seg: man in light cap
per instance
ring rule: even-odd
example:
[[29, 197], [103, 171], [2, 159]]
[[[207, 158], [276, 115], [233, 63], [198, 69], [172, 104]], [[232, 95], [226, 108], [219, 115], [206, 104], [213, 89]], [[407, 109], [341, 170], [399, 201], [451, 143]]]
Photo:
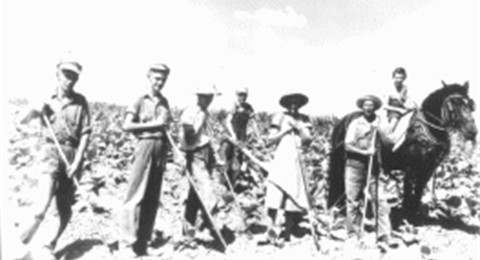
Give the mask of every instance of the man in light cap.
[[123, 235], [123, 242], [127, 244], [137, 256], [146, 255], [148, 245], [153, 229], [158, 207], [163, 175], [167, 163], [168, 141], [166, 135], [171, 119], [170, 109], [168, 99], [161, 93], [170, 72], [169, 68], [164, 64], [157, 63], [150, 66], [147, 73], [147, 77], [150, 83], [149, 87], [146, 93], [137, 98], [133, 104], [127, 108], [123, 130], [134, 134], [138, 140], [136, 144], [134, 159], [122, 209], [121, 215]]
[[[228, 132], [229, 137], [236, 142], [244, 143], [247, 139], [247, 126], [249, 121], [254, 115], [254, 108], [247, 102], [248, 94], [248, 89], [244, 87], [236, 89], [237, 99], [230, 110], [224, 123]], [[225, 165], [228, 178], [230, 182], [234, 187], [237, 180], [241, 173], [242, 164], [244, 163], [243, 154], [232, 144], [226, 140], [222, 141], [219, 154], [221, 159]]]
[[[22, 236], [23, 243], [28, 243], [35, 232], [36, 228], [44, 217], [51, 201], [55, 196], [60, 222], [59, 227], [53, 239], [47, 242], [46, 247], [53, 251], [59, 238], [65, 229], [72, 215], [72, 205], [74, 201], [75, 186], [73, 180], [81, 169], [84, 153], [87, 147], [91, 129], [88, 102], [84, 96], [74, 91], [74, 87], [82, 70], [82, 66], [77, 61], [61, 61], [57, 66], [56, 74], [58, 83], [55, 93], [44, 103], [42, 108], [32, 109], [22, 118], [22, 123], [26, 123], [35, 118], [41, 117], [43, 126], [43, 138], [44, 144], [40, 153], [38, 161], [40, 165], [35, 168], [40, 170], [38, 186], [40, 192], [34, 204], [35, 218]], [[69, 162], [65, 162], [62, 153], [63, 153]], [[60, 147], [55, 145], [57, 140]]]
[[[197, 216], [201, 208], [200, 203], [202, 202], [211, 215], [219, 202], [215, 193], [212, 175], [216, 162], [210, 138], [207, 134], [207, 129], [210, 115], [208, 109], [215, 95], [218, 94], [213, 87], [201, 87], [196, 89], [195, 93], [197, 97], [197, 101], [196, 105], [187, 107], [182, 113], [180, 121], [181, 126], [180, 131], [180, 149], [185, 152], [186, 162], [186, 166], [189, 172], [185, 174], [190, 174], [195, 182], [198, 194], [190, 187], [187, 198], [185, 202], [184, 216], [186, 221], [183, 227], [183, 233], [187, 240], [186, 242], [195, 244], [196, 235], [202, 235], [196, 231], [197, 225]], [[214, 223], [210, 223], [203, 212], [200, 231]]]
[[[350, 238], [360, 237], [362, 230], [362, 212], [362, 194], [368, 181], [370, 197], [372, 201], [378, 221], [377, 233], [378, 242], [382, 244], [389, 243], [390, 232], [389, 209], [384, 196], [379, 196], [377, 187], [380, 171], [380, 167], [376, 150], [376, 141], [374, 144], [374, 136], [379, 134], [377, 131], [380, 125], [380, 118], [375, 113], [382, 105], [381, 99], [373, 95], [367, 95], [357, 99], [357, 105], [362, 112], [360, 116], [352, 120], [347, 129], [345, 137], [346, 162], [345, 165], [345, 189], [347, 205], [346, 208], [347, 213], [346, 224], [347, 231]], [[370, 167], [372, 171], [370, 179], [367, 179], [368, 175], [369, 163], [373, 163]]]

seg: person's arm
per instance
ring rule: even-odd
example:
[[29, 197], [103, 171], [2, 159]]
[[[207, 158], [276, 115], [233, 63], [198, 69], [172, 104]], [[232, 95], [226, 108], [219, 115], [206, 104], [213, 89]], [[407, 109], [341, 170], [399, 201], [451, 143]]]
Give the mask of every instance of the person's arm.
[[285, 116], [283, 120], [282, 119], [277, 117], [272, 119], [272, 123], [270, 127], [269, 134], [267, 138], [268, 145], [271, 145], [279, 142], [285, 135], [290, 133], [293, 129], [289, 124], [288, 122], [281, 122], [285, 120], [289, 120], [289, 118]]
[[198, 135], [200, 131], [204, 124], [206, 124], [207, 116], [208, 115], [204, 112], [200, 113], [197, 113], [195, 116], [194, 121], [192, 125], [193, 127], [193, 131], [194, 131], [196, 136]]
[[237, 138], [235, 132], [233, 128], [232, 122], [233, 116], [232, 112], [231, 111], [230, 113], [228, 113], [225, 123], [227, 130], [229, 136], [235, 141], [237, 141]]
[[69, 168], [68, 176], [69, 178], [73, 176], [79, 169], [83, 161], [85, 152], [89, 142], [90, 132], [89, 132], [82, 135], [80, 141], [77, 152], [76, 151], [75, 157]]
[[187, 107], [189, 108], [185, 109], [181, 116], [180, 123], [188, 133], [187, 136], [196, 138], [204, 124], [206, 123], [207, 117], [207, 113], [198, 111], [193, 107]]
[[355, 141], [356, 121], [353, 121], [348, 128], [347, 131], [344, 144], [345, 144], [345, 150], [349, 152], [360, 154], [365, 156], [369, 156], [374, 154], [375, 151], [373, 146], [367, 149], [362, 149], [358, 148], [354, 145]]
[[80, 168], [82, 164], [84, 158], [84, 154], [88, 146], [89, 140], [90, 135], [92, 130], [91, 125], [91, 121], [90, 123], [91, 117], [89, 111], [88, 104], [85, 99], [85, 101], [82, 108], [82, 112], [80, 124], [81, 131], [81, 135], [78, 148], [75, 154], [74, 159], [70, 165], [67, 175], [69, 178], [76, 174]]
[[155, 119], [157, 120], [141, 123], [143, 122], [135, 122], [134, 119], [134, 115], [130, 113], [129, 112], [126, 116], [122, 129], [127, 132], [147, 131], [158, 130], [162, 129], [168, 125], [168, 120], [162, 117]]
[[403, 114], [407, 112], [407, 110], [402, 108], [391, 106], [387, 104], [384, 108], [385, 110], [390, 111], [399, 112], [397, 113]]
[[132, 132], [151, 131], [160, 130], [168, 126], [169, 122], [169, 111], [168, 107], [163, 108], [161, 113], [158, 117], [153, 120], [146, 122], [138, 122], [137, 117], [138, 119], [139, 113], [139, 107], [140, 105], [138, 100], [135, 104], [127, 109], [125, 119], [122, 128], [126, 132]]
[[42, 113], [49, 114], [47, 113], [51, 111], [51, 109], [47, 103], [43, 102], [39, 103], [33, 104], [31, 104], [27, 106], [27, 108], [20, 111], [18, 118], [20, 124], [27, 124], [31, 122], [31, 120], [33, 120], [41, 117]]
[[405, 107], [406, 109], [407, 107], [407, 112], [409, 112], [409, 111], [418, 109], [418, 106], [416, 102], [412, 99], [410, 95], [407, 94], [404, 105]]
[[390, 99], [393, 98], [394, 94], [386, 94], [388, 95], [384, 95], [383, 102], [384, 106], [383, 107], [385, 110], [390, 111], [396, 112], [402, 114], [403, 114], [407, 111], [406, 110], [400, 107], [394, 106], [393, 107], [390, 103]]
[[291, 125], [295, 132], [299, 135], [302, 140], [303, 143], [308, 143], [312, 140], [311, 129], [311, 124], [307, 121], [294, 120]]
[[278, 143], [285, 135], [290, 133], [292, 130], [292, 128], [286, 129], [280, 129], [273, 127], [275, 128], [271, 128], [269, 134], [267, 138], [267, 140], [270, 145], [276, 143]]

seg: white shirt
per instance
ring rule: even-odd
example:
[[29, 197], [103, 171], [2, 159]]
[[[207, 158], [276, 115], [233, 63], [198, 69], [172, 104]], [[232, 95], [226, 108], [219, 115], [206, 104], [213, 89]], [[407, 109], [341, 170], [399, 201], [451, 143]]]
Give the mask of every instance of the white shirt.
[[[208, 111], [200, 109], [201, 108], [197, 106], [186, 108], [182, 114], [180, 121], [181, 128], [180, 129], [180, 140], [181, 148], [186, 151], [190, 151], [203, 146], [210, 142], [210, 138], [206, 134], [206, 126], [209, 116]], [[194, 126], [200, 124], [201, 126], [197, 132], [194, 131]]]

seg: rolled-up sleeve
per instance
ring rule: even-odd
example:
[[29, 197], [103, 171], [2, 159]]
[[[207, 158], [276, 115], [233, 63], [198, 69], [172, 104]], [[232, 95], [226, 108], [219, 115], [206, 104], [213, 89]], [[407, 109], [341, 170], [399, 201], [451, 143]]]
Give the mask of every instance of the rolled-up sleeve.
[[165, 124], [165, 125], [169, 125], [173, 120], [173, 119], [168, 101], [165, 99], [162, 103], [157, 109], [157, 119], [161, 119]]
[[92, 132], [91, 119], [90, 111], [89, 108], [88, 103], [85, 99], [82, 103], [82, 107], [80, 123], [81, 131], [80, 130], [80, 135], [88, 134]]
[[130, 114], [134, 115], [133, 116], [133, 120], [136, 122], [140, 121], [139, 120], [139, 116], [140, 106], [141, 100], [139, 99], [134, 102], [134, 103], [130, 105], [126, 108], [125, 115]]

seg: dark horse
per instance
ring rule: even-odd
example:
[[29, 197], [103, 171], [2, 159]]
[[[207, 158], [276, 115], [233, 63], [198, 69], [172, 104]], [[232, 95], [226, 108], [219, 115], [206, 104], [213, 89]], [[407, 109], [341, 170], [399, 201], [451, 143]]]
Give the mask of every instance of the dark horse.
[[[424, 100], [420, 109], [414, 112], [407, 131], [405, 142], [392, 154], [392, 145], [382, 141], [376, 146], [380, 148], [381, 165], [385, 173], [389, 173], [393, 169], [403, 170], [405, 174], [402, 207], [405, 217], [409, 220], [413, 220], [419, 207], [423, 191], [432, 174], [449, 152], [451, 143], [450, 137], [452, 133], [457, 132], [463, 136], [463, 140], [475, 142], [477, 130], [472, 113], [475, 105], [473, 100], [468, 95], [469, 86], [467, 81], [464, 85], [455, 84], [449, 85], [442, 82], [443, 87], [433, 92]], [[362, 113], [358, 111], [349, 114], [342, 118], [338, 124], [334, 127], [331, 140], [332, 150], [330, 155], [328, 207], [344, 203], [345, 198], [344, 194], [345, 190], [344, 183], [345, 153], [343, 142], [348, 124]]]

